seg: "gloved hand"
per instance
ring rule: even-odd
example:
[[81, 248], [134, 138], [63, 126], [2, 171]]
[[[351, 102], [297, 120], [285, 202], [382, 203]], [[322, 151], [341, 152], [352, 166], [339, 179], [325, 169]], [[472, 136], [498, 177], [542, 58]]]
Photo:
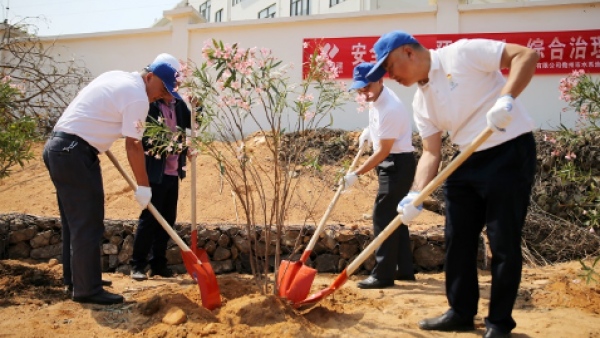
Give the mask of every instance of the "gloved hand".
[[512, 119], [512, 113], [511, 113], [514, 101], [511, 95], [504, 95], [498, 99], [492, 108], [486, 113], [488, 127], [489, 127], [496, 132], [504, 132], [506, 127], [509, 125]]
[[142, 186], [138, 186], [138, 187], [135, 193], [135, 197], [142, 210], [146, 208], [149, 203], [150, 203], [152, 195], [151, 189], [150, 187]]
[[416, 199], [420, 192], [412, 191], [407, 194], [399, 203], [397, 209], [398, 213], [402, 215], [401, 218], [402, 222], [405, 223], [409, 222], [415, 219], [422, 211], [423, 207], [422, 203], [417, 207], [413, 206], [412, 202]]
[[342, 182], [343, 185], [344, 183], [344, 191], [348, 190], [358, 179], [358, 175], [355, 172], [351, 172], [349, 173], [343, 177]]
[[369, 131], [369, 127], [365, 128], [359, 137], [359, 149], [361, 149], [365, 143], [366, 140], [368, 142], [368, 144], [372, 144], [372, 142]]

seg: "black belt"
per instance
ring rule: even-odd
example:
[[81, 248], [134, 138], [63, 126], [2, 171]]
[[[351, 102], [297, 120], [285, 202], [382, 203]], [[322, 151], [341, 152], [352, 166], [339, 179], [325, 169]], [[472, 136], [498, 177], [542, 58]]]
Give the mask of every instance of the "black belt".
[[86, 141], [82, 138], [76, 135], [67, 133], [60, 131], [54, 131], [51, 133], [51, 137], [57, 137], [73, 141], [75, 141], [84, 145], [88, 147], [93, 153], [97, 155], [99, 152], [96, 148], [92, 146]]

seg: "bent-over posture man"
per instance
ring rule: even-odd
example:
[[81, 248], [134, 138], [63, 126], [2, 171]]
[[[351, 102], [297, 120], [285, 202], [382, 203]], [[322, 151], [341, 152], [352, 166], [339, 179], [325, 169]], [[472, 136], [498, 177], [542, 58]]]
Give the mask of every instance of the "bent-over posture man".
[[[422, 211], [411, 204], [416, 195], [436, 176], [441, 157], [442, 131], [449, 131], [453, 142], [463, 151], [480, 132], [489, 126], [496, 132], [446, 180], [443, 191], [446, 204], [446, 256], [445, 267], [447, 296], [450, 308], [445, 314], [419, 322], [420, 328], [426, 330], [457, 331], [473, 330], [479, 295], [476, 264], [478, 241], [482, 228], [486, 225], [492, 253], [492, 287], [484, 337], [508, 337], [516, 325], [512, 317], [512, 309], [516, 298], [522, 272], [521, 237], [536, 166], [536, 149], [532, 131], [534, 124], [517, 98], [526, 87], [534, 74], [539, 57], [534, 50], [518, 45], [483, 39], [461, 40], [439, 50], [429, 50], [420, 45], [416, 39], [403, 31], [394, 31], [381, 37], [375, 45], [378, 63], [368, 77], [378, 78], [387, 71], [392, 79], [405, 86], [419, 84], [413, 103], [415, 121], [423, 141], [423, 154], [418, 163], [413, 190], [399, 204], [403, 222], [409, 222]], [[499, 70], [504, 68], [511, 69], [506, 80]]]
[[62, 225], [64, 283], [73, 286], [72, 300], [83, 303], [114, 304], [123, 302], [122, 296], [105, 291], [102, 286], [100, 242], [104, 232], [104, 194], [100, 162], [97, 153], [107, 151], [115, 140], [122, 136], [126, 137], [125, 145], [129, 162], [138, 185], [135, 197], [141, 208], [145, 208], [152, 197], [144, 162], [144, 152], [140, 141], [150, 102], [162, 99], [171, 100], [176, 94], [176, 70], [167, 63], [159, 62], [151, 65], [141, 73], [134, 72], [112, 71], [100, 75], [79, 92], [60, 118], [44, 148], [43, 158], [56, 190]]
[[[370, 81], [366, 79], [367, 73], [373, 69], [373, 63], [361, 63], [354, 68], [354, 82], [350, 89], [355, 89], [360, 93], [365, 95], [369, 105], [369, 125], [364, 130], [359, 139], [359, 148], [368, 140], [373, 142], [374, 153], [358, 169], [345, 177], [346, 189], [357, 180], [358, 176], [376, 168], [379, 186], [373, 209], [373, 223], [375, 235], [379, 235], [397, 215], [396, 207], [404, 195], [408, 193], [414, 178], [416, 163], [413, 153], [411, 124], [408, 112], [398, 97], [387, 87], [383, 83], [383, 77], [375, 78]], [[394, 285], [394, 280], [415, 280], [412, 253], [410, 247], [409, 231], [406, 225], [401, 225], [376, 251], [376, 264], [369, 277], [358, 283], [358, 288], [369, 289], [384, 288]]]

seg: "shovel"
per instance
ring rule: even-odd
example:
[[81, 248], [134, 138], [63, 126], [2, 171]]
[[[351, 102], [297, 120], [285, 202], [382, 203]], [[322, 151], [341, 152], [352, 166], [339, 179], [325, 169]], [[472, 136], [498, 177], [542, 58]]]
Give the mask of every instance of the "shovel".
[[[294, 306], [297, 308], [301, 306], [314, 304], [318, 302], [334, 292], [345, 284], [348, 279], [360, 266], [402, 223], [400, 213], [390, 223], [363, 251], [346, 269], [344, 269], [331, 285], [327, 288], [318, 292], [303, 300], [298, 302], [294, 302]], [[493, 131], [488, 126], [486, 129], [480, 133], [466, 149], [462, 152], [443, 170], [426, 186], [412, 203], [416, 208], [451, 174], [484, 142], [492, 135]]]
[[[209, 262], [206, 254], [200, 259], [195, 255], [185, 243], [169, 225], [167, 222], [153, 205], [150, 202], [147, 207], [164, 229], [181, 249], [184, 263], [188, 272], [197, 283], [199, 287], [203, 306], [211, 311], [221, 305], [221, 300], [220, 293], [215, 274]], [[114, 156], [110, 150], [106, 150], [106, 154], [134, 191], [137, 189], [137, 185], [126, 172]]]
[[[318, 271], [304, 264], [309, 257], [318, 239], [320, 234], [325, 229], [325, 224], [339, 197], [344, 189], [344, 183], [342, 178], [336, 193], [328, 208], [322, 218], [309, 243], [302, 255], [299, 261], [292, 262], [284, 260], [280, 264], [278, 276], [279, 296], [285, 298], [294, 303], [304, 300], [308, 295], [317, 272]], [[359, 150], [347, 172], [351, 172], [356, 165], [358, 160], [364, 151], [365, 144]]]

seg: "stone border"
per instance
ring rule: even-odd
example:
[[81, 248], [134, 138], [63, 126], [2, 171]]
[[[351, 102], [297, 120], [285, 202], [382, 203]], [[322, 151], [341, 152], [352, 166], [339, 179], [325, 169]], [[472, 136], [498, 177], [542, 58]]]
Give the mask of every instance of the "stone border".
[[[61, 220], [56, 217], [47, 217], [12, 213], [0, 215], [0, 259], [29, 259], [42, 262], [55, 258], [62, 262]], [[247, 232], [243, 227], [230, 224], [199, 224], [198, 229], [198, 247], [206, 250], [211, 260], [211, 264], [217, 274], [232, 272], [247, 273], [251, 271], [249, 257], [251, 251]], [[321, 235], [307, 264], [321, 272], [337, 273], [343, 270], [374, 238], [373, 230], [367, 227], [351, 228], [340, 225], [330, 225]], [[133, 238], [138, 220], [104, 220], [105, 230], [102, 244], [102, 266], [104, 272], [120, 272], [126, 274], [130, 273], [129, 261], [133, 250]], [[411, 231], [410, 236], [414, 262], [415, 271], [439, 271], [443, 269], [445, 244], [443, 225], [424, 231]], [[281, 243], [281, 251], [282, 259], [298, 260], [315, 229], [313, 225], [304, 228], [298, 252], [292, 252], [303, 227], [297, 226], [288, 226], [285, 231]], [[167, 257], [169, 266], [179, 273], [186, 273], [179, 249], [171, 239], [168, 245]], [[479, 267], [484, 269], [490, 266], [490, 258], [488, 244], [482, 239], [479, 249]], [[186, 243], [190, 243], [191, 223], [176, 223], [174, 228]], [[375, 266], [375, 259], [372, 254], [356, 273], [367, 274]], [[265, 243], [264, 227], [258, 227], [255, 234], [261, 243]], [[274, 264], [275, 245], [271, 244], [269, 248], [270, 265]], [[259, 245], [257, 252], [264, 257], [265, 246]]]

